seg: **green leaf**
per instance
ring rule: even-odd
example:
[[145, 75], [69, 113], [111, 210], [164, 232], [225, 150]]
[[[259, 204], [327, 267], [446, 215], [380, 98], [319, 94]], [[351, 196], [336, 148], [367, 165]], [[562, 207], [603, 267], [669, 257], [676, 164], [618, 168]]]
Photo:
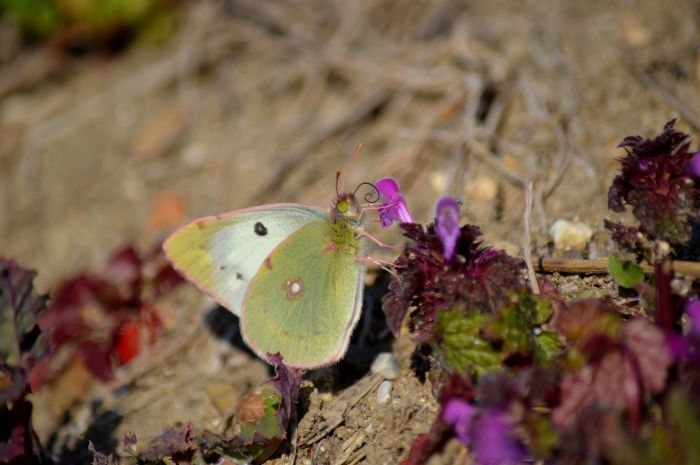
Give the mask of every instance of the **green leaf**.
[[694, 407], [682, 389], [676, 389], [671, 393], [670, 404], [671, 418], [677, 426], [677, 431], [679, 440], [682, 447], [682, 452], [685, 457], [685, 463], [689, 465], [700, 465], [700, 439], [700, 418], [696, 415]]
[[621, 286], [627, 288], [633, 288], [644, 280], [644, 272], [639, 266], [629, 261], [621, 260], [616, 254], [611, 254], [608, 258], [608, 265], [609, 271], [614, 280]]
[[528, 291], [519, 295], [517, 303], [525, 312], [528, 318], [529, 322], [535, 325], [541, 325], [547, 322], [553, 313], [548, 301]]
[[531, 352], [534, 348], [532, 337], [532, 326], [528, 320], [528, 313], [517, 303], [516, 303], [502, 309], [496, 320], [491, 323], [488, 327], [488, 335], [503, 341], [503, 351], [511, 353], [516, 352], [527, 353]]
[[558, 335], [552, 332], [544, 331], [535, 337], [535, 356], [538, 362], [544, 366], [548, 366], [551, 365], [553, 359], [562, 352], [564, 346]]
[[463, 373], [471, 366], [479, 376], [491, 371], [500, 369], [501, 355], [494, 350], [489, 342], [480, 336], [481, 330], [492, 318], [476, 310], [466, 313], [460, 308], [452, 310], [443, 310], [439, 312], [434, 330], [435, 338], [434, 348], [447, 367]]
[[559, 445], [559, 434], [553, 426], [549, 417], [532, 415], [525, 419], [525, 427], [529, 434], [532, 449], [536, 457], [541, 458], [550, 458], [556, 446]]
[[27, 370], [31, 367], [32, 361], [38, 357], [37, 331], [36, 322], [39, 315], [45, 308], [47, 296], [38, 294], [34, 289], [33, 282], [36, 273], [22, 269], [14, 261], [0, 257], [0, 362], [4, 362], [10, 365], [23, 365]]
[[[240, 433], [239, 435], [242, 440], [251, 442], [255, 440], [255, 435], [258, 434], [265, 439], [269, 439], [277, 437], [283, 438], [285, 432], [279, 423], [276, 416], [281, 404], [281, 397], [279, 393], [274, 391], [264, 390], [259, 393], [254, 393], [244, 398], [238, 408]], [[263, 389], [268, 388], [270, 385], [263, 385]], [[241, 418], [244, 411], [247, 414]]]

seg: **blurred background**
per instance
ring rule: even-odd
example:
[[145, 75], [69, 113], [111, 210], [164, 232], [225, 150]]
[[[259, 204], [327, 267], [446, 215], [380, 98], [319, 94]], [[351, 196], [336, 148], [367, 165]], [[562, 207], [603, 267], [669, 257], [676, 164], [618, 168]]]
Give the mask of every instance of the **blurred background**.
[[[601, 223], [606, 214], [606, 191], [617, 169], [618, 143], [627, 135], [654, 136], [670, 118], [679, 118], [678, 128], [696, 138], [700, 125], [700, 3], [693, 1], [636, 1], [304, 0], [269, 2], [245, 0], [0, 0], [0, 253], [38, 271], [39, 288], [46, 291], [81, 269], [100, 269], [117, 248], [129, 242], [144, 250], [161, 241], [173, 228], [196, 217], [262, 203], [286, 201], [328, 206], [334, 197], [335, 171], [344, 169], [359, 142], [365, 147], [349, 178], [352, 186], [391, 175], [399, 181], [417, 222], [432, 222], [434, 205], [441, 196], [452, 195], [464, 201], [463, 220], [480, 226], [488, 244], [522, 255], [524, 187], [533, 181], [532, 245], [537, 253], [586, 258], [606, 255], [607, 242]], [[178, 417], [154, 400], [163, 397], [163, 382], [169, 386], [169, 402], [197, 389], [170, 382], [168, 369], [145, 383], [154, 390], [133, 405], [139, 416], [120, 413], [119, 430], [140, 429], [149, 432]], [[559, 219], [584, 222], [594, 235], [582, 245], [553, 245], [549, 228]], [[244, 362], [221, 362], [224, 348], [200, 340], [183, 360], [195, 364], [214, 353], [207, 376], [218, 377], [222, 367]], [[199, 322], [203, 299], [187, 306], [172, 303], [171, 331], [181, 331], [186, 322]], [[75, 395], [57, 406], [52, 392], [40, 414], [57, 417], [76, 402]], [[242, 386], [266, 379], [265, 366], [247, 358], [250, 370]], [[46, 438], [55, 426], [55, 419], [36, 426]], [[397, 243], [399, 231], [378, 231], [380, 237]], [[200, 417], [221, 418], [211, 407]], [[191, 288], [183, 299], [201, 299]], [[93, 405], [83, 421], [98, 416]]]

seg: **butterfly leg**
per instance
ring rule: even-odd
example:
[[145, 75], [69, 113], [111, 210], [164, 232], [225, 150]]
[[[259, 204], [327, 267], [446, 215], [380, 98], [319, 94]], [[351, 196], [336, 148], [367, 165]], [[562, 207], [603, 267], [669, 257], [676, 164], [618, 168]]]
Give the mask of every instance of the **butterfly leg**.
[[358, 221], [360, 221], [364, 215], [366, 211], [374, 210], [378, 210], [388, 208], [390, 208], [398, 204], [398, 202], [392, 202], [394, 203], [389, 203], [385, 205], [379, 205], [379, 206], [371, 204], [364, 204], [360, 205], [360, 210], [358, 218]]
[[382, 242], [381, 241], [365, 231], [360, 229], [356, 231], [357, 234], [361, 236], [366, 237], [379, 246], [383, 248], [398, 249], [402, 248], [404, 246], [402, 245], [394, 245], [386, 244]]
[[353, 260], [357, 262], [372, 263], [379, 266], [381, 268], [391, 274], [395, 277], [397, 277], [397, 275], [391, 268], [395, 267], [393, 263], [386, 260], [379, 259], [372, 257], [353, 257]]

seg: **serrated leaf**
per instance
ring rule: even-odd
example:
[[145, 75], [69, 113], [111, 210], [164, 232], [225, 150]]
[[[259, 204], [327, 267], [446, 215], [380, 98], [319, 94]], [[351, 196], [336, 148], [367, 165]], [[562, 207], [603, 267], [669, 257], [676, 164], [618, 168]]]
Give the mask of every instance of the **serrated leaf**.
[[92, 441], [89, 441], [88, 446], [88, 450], [93, 454], [93, 458], [92, 465], [112, 465], [112, 461], [113, 459], [112, 454], [107, 455], [100, 452], [96, 450]]
[[0, 257], [0, 360], [10, 365], [23, 365], [25, 369], [30, 369], [33, 362], [29, 356], [35, 346], [39, 331], [37, 326], [37, 319], [45, 307], [47, 296], [38, 294], [33, 287], [33, 280], [36, 275], [35, 271], [28, 271], [21, 268], [13, 261]]
[[700, 436], [700, 419], [695, 412], [695, 408], [685, 394], [682, 389], [676, 389], [671, 394], [669, 404], [671, 416], [674, 422], [677, 426], [678, 437], [682, 446], [682, 452], [688, 465], [700, 465], [700, 441], [697, 440]]
[[567, 342], [581, 347], [592, 335], [604, 334], [613, 337], [617, 337], [621, 322], [619, 307], [608, 297], [601, 299], [595, 298], [590, 298], [578, 300], [570, 304], [561, 312], [556, 321], [557, 330], [566, 338]]
[[254, 392], [247, 395], [241, 400], [237, 409], [237, 422], [239, 430], [238, 436], [244, 441], [254, 442], [256, 434], [265, 439], [280, 438], [284, 436], [284, 430], [278, 421], [276, 416], [281, 404], [281, 397], [279, 393], [274, 391], [268, 390], [270, 387], [265, 385], [260, 392]]
[[660, 393], [666, 387], [667, 372], [673, 361], [666, 342], [666, 338], [662, 331], [646, 319], [637, 318], [624, 323], [621, 329], [621, 339], [628, 351], [635, 355], [639, 381], [648, 392], [655, 394]]
[[466, 313], [458, 309], [453, 310], [445, 310], [438, 312], [438, 318], [434, 329], [435, 333], [435, 349], [447, 367], [462, 373], [471, 367], [480, 375], [500, 368], [501, 356], [491, 346], [490, 342], [480, 336], [481, 330], [492, 318], [476, 310]]
[[[695, 154], [689, 150], [690, 143], [687, 135], [674, 129], [675, 120], [670, 120], [665, 126], [662, 133], [653, 139], [645, 139], [640, 136], [626, 137], [619, 146], [627, 150], [627, 155], [620, 160], [622, 171], [614, 180], [608, 192], [608, 204], [610, 209], [617, 212], [623, 212], [629, 206], [639, 225], [639, 231], [648, 243], [663, 240], [680, 250], [691, 237], [693, 223], [697, 223], [700, 215], [696, 205], [699, 191], [691, 176], [691, 165]], [[630, 237], [624, 238], [623, 229], [616, 226], [613, 230], [613, 237], [625, 239], [621, 244], [637, 254], [642, 251], [638, 246], [643, 244]]]
[[634, 263], [620, 259], [616, 254], [610, 254], [608, 258], [608, 268], [611, 275], [616, 282], [621, 286], [627, 288], [632, 288], [644, 281], [644, 273], [642, 269]]
[[535, 330], [542, 324], [546, 323], [552, 315], [552, 310], [547, 301], [529, 292], [524, 292], [514, 296], [512, 304], [500, 310], [496, 318], [487, 327], [487, 335], [502, 342], [502, 351], [505, 356], [516, 353], [523, 354], [534, 354], [538, 362], [546, 365], [554, 354], [560, 350], [560, 344], [556, 336], [550, 337], [551, 333], [540, 333], [541, 339], [536, 335]]
[[666, 385], [667, 376], [672, 360], [663, 332], [647, 320], [641, 317], [622, 323], [615, 339], [608, 334], [600, 333], [588, 334], [588, 339], [580, 344], [585, 346], [584, 353], [588, 356], [587, 364], [577, 369], [575, 373], [565, 377], [561, 386], [561, 403], [552, 413], [554, 422], [561, 426], [571, 425], [581, 412], [590, 408], [619, 410], [628, 409], [631, 428], [638, 428], [640, 420], [641, 403], [645, 395], [661, 393]]
[[535, 357], [540, 364], [544, 366], [549, 366], [555, 357], [562, 352], [564, 345], [557, 334], [552, 332], [543, 331], [535, 337], [536, 344], [535, 345]]
[[223, 454], [249, 463], [262, 461], [274, 453], [286, 438], [292, 411], [296, 406], [301, 380], [301, 371], [285, 366], [279, 354], [274, 354], [269, 356], [276, 366], [276, 377], [257, 387], [243, 397], [237, 406], [228, 438], [206, 431], [202, 438], [202, 446], [205, 451], [217, 454]]
[[532, 333], [532, 326], [528, 320], [528, 314], [515, 303], [501, 310], [498, 316], [493, 322], [488, 325], [488, 331], [489, 336], [495, 337], [503, 341], [503, 352], [517, 352], [526, 353], [531, 352], [533, 348]]
[[526, 419], [525, 425], [529, 434], [531, 442], [531, 448], [537, 458], [549, 458], [553, 452], [555, 448], [559, 443], [559, 434], [554, 428], [549, 417], [539, 416], [533, 415]]
[[151, 462], [160, 463], [167, 457], [177, 464], [189, 464], [197, 449], [194, 439], [194, 427], [190, 421], [186, 425], [165, 430], [162, 434], [149, 440], [144, 447], [138, 448], [136, 456], [140, 462]]

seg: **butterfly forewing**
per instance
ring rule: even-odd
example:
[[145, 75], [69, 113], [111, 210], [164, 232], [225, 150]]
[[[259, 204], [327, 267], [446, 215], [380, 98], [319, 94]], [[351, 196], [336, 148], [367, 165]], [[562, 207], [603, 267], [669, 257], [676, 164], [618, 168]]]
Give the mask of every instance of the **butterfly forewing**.
[[262, 265], [251, 281], [245, 297], [242, 318], [242, 330], [244, 339], [251, 348], [262, 357], [279, 352], [287, 365], [304, 368], [312, 368], [330, 364], [341, 358], [346, 351], [351, 333], [360, 315], [362, 296], [364, 267], [354, 260], [353, 254], [336, 248], [331, 241], [333, 225], [329, 223], [313, 222], [302, 227], [286, 239], [264, 260]]
[[176, 268], [201, 289], [236, 315], [240, 315], [246, 288], [267, 257], [281, 242], [304, 226], [312, 223], [327, 224], [329, 214], [324, 209], [294, 204], [275, 204], [233, 211], [220, 215], [201, 218], [177, 230], [164, 244], [164, 249]]

